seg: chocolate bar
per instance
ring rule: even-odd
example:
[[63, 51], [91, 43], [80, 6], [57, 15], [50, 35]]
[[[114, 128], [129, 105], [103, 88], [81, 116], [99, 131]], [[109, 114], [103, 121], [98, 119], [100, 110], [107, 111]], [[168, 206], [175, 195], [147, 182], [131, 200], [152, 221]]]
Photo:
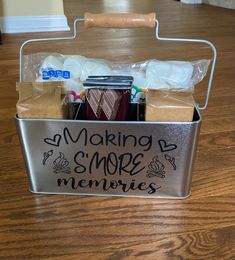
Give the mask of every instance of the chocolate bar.
[[110, 90], [105, 90], [102, 98], [101, 101], [100, 105], [102, 109], [108, 120], [114, 120], [116, 117], [118, 111], [119, 105], [121, 99], [121, 95], [117, 91], [109, 89]]
[[100, 117], [101, 109], [100, 104], [103, 93], [103, 91], [98, 89], [90, 89], [87, 94], [87, 98], [86, 96], [88, 102], [96, 117], [98, 118]]
[[132, 76], [89, 76], [84, 84], [83, 83], [84, 87], [94, 87], [102, 86], [106, 87], [107, 85], [110, 89], [110, 86], [120, 89], [128, 87], [130, 87], [134, 79]]
[[83, 85], [87, 90], [86, 101], [87, 99], [86, 108], [86, 118], [89, 120], [119, 120], [123, 121], [128, 119], [128, 113], [130, 98], [131, 94], [130, 93], [133, 77], [119, 76], [92, 76], [94, 77], [89, 77]]
[[88, 76], [88, 80], [87, 78], [86, 82], [100, 80], [98, 81], [112, 82], [110, 83], [117, 82], [128, 82], [132, 83], [134, 79], [132, 76], [117, 76], [119, 75], [115, 76], [108, 75], [106, 76]]

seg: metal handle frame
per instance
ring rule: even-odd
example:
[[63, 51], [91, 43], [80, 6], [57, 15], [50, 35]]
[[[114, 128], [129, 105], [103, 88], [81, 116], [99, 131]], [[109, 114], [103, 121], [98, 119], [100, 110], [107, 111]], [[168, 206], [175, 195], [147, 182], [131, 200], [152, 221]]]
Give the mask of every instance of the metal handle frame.
[[159, 36], [159, 22], [156, 18], [156, 38], [161, 41], [165, 41], [184, 42], [189, 42], [200, 43], [204, 43], [208, 45], [213, 51], [213, 60], [211, 70], [207, 91], [205, 102], [203, 106], [199, 106], [197, 107], [201, 110], [205, 110], [206, 109], [208, 105], [209, 97], [212, 85], [213, 77], [216, 63], [217, 53], [215, 46], [209, 41], [208, 40], [198, 39], [177, 38], [164, 38]]
[[[216, 48], [215, 47], [210, 41], [201, 39], [197, 39], [177, 38], [168, 38], [160, 37], [159, 34], [159, 22], [156, 18], [156, 38], [161, 41], [185, 42], [204, 43], [208, 45], [211, 48], [213, 52], [213, 60], [211, 70], [207, 91], [205, 102], [203, 106], [199, 106], [197, 107], [201, 110], [205, 110], [207, 108], [213, 79], [215, 69], [217, 54]], [[73, 35], [68, 37], [45, 38], [33, 39], [28, 40], [23, 43], [20, 48], [19, 56], [20, 70], [20, 82], [22, 82], [23, 77], [22, 72], [23, 74], [22, 67], [22, 62], [23, 50], [25, 46], [26, 45], [33, 42], [39, 42], [61, 40], [71, 40], [76, 39], [77, 35], [77, 24], [85, 21], [84, 20], [83, 18], [79, 18], [74, 21], [73, 28]]]
[[61, 37], [49, 38], [45, 38], [31, 39], [24, 42], [23, 43], [20, 48], [19, 54], [19, 58], [20, 74], [20, 82], [22, 82], [23, 78], [22, 64], [23, 54], [23, 50], [25, 46], [26, 45], [33, 42], [41, 42], [50, 41], [54, 41], [59, 40], [57, 41], [64, 40], [71, 40], [76, 39], [77, 35], [77, 24], [85, 21], [84, 20], [83, 18], [77, 18], [79, 19], [75, 19], [73, 26], [73, 35], [68, 37]]

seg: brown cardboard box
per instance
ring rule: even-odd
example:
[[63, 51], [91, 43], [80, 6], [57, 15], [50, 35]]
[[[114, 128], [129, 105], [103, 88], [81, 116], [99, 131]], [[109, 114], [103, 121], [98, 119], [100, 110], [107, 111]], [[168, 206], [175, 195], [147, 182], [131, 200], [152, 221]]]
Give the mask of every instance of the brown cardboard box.
[[31, 82], [27, 83], [17, 83], [16, 88], [19, 93], [19, 99], [16, 106], [19, 119], [20, 118], [45, 118], [58, 119], [67, 118], [68, 114], [68, 108], [67, 95], [65, 94], [63, 82]]
[[146, 112], [145, 119], [146, 121], [165, 122], [189, 122], [193, 120], [193, 118], [195, 103], [193, 96], [191, 92], [180, 91], [168, 90], [153, 90], [148, 90], [146, 108]]

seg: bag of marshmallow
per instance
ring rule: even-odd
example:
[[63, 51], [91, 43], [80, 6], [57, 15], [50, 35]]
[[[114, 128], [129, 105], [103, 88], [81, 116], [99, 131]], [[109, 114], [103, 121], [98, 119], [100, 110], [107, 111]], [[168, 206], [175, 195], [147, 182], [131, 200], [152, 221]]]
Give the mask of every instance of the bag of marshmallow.
[[[206, 75], [210, 62], [209, 60], [187, 61], [168, 61], [152, 60], [142, 61], [135, 63], [116, 63], [105, 60], [91, 58], [79, 55], [64, 55], [57, 53], [37, 53], [29, 55], [25, 55], [23, 59], [23, 82], [36, 82], [63, 81], [72, 102], [84, 102], [84, 91], [83, 84], [90, 76], [130, 76], [134, 78], [131, 91], [131, 103], [146, 103], [146, 118], [151, 118], [151, 120], [155, 120], [152, 115], [157, 114], [156, 105], [161, 104], [161, 111], [164, 115], [164, 101], [168, 108], [173, 109], [183, 103], [188, 104], [189, 96], [193, 94], [195, 85], [199, 83]], [[193, 97], [190, 97], [190, 106], [194, 105]], [[149, 102], [145, 100], [147, 91], [149, 94]], [[179, 94], [184, 92], [192, 94]], [[176, 99], [181, 102], [173, 102]], [[153, 101], [157, 101], [150, 104], [150, 100]], [[162, 94], [167, 92], [167, 96]], [[164, 100], [164, 95], [168, 98]], [[149, 114], [151, 109], [151, 117]], [[172, 105], [170, 100], [172, 100]], [[160, 98], [158, 103], [159, 96]]]

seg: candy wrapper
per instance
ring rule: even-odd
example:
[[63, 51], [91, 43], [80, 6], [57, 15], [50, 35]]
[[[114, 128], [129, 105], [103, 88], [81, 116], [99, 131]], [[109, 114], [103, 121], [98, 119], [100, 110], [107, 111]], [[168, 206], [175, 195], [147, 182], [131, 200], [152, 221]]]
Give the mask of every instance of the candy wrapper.
[[123, 77], [119, 76], [115, 77], [108, 77], [89, 77], [85, 83], [83, 84], [86, 89], [86, 119], [91, 120], [111, 120], [124, 121], [128, 119], [129, 106], [131, 93], [131, 86], [133, 79], [132, 77]]

